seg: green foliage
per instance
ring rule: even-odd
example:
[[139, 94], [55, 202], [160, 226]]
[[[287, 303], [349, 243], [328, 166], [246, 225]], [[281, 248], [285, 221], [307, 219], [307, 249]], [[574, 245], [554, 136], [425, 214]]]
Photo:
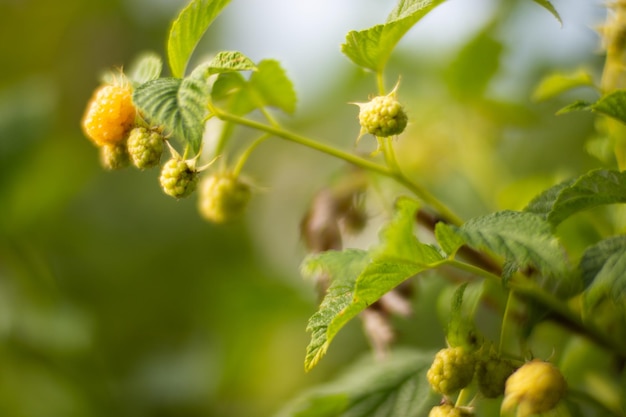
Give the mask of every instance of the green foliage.
[[297, 99], [293, 85], [278, 61], [265, 59], [259, 62], [257, 70], [253, 72], [248, 81], [240, 74], [224, 73], [219, 76], [213, 85], [212, 98], [217, 101], [224, 100], [228, 102], [227, 109], [235, 114], [244, 115], [258, 108], [269, 106], [276, 107], [288, 113], [294, 113]]
[[241, 71], [253, 71], [258, 69], [251, 60], [240, 52], [236, 51], [221, 51], [215, 55], [211, 61], [207, 65], [207, 70], [209, 74], [216, 74]]
[[384, 68], [395, 46], [408, 31], [423, 17], [444, 0], [401, 0], [388, 17], [386, 22], [361, 31], [351, 31], [347, 34], [345, 43], [340, 47], [343, 53], [358, 66], [380, 73]]
[[503, 50], [502, 43], [495, 38], [492, 27], [488, 27], [480, 32], [463, 47], [456, 57], [448, 67], [445, 74], [448, 85], [452, 88], [453, 92], [463, 98], [479, 98], [483, 96], [489, 84], [500, 67], [500, 60]]
[[605, 297], [614, 302], [615, 304], [623, 307], [626, 295], [626, 236], [615, 236], [601, 241], [587, 249], [583, 255], [580, 262], [579, 267], [582, 273], [583, 281], [588, 288], [585, 292], [584, 300], [589, 307], [592, 307]]
[[532, 96], [535, 101], [542, 101], [550, 99], [575, 88], [582, 87], [593, 87], [595, 84], [592, 75], [585, 69], [579, 69], [573, 72], [569, 73], [556, 72], [544, 77], [535, 89]]
[[563, 114], [575, 111], [590, 111], [610, 117], [626, 124], [626, 90], [618, 90], [604, 95], [595, 102], [591, 103], [581, 100], [576, 101], [565, 107], [559, 110], [557, 114]]
[[547, 280], [544, 285], [554, 288], [565, 286], [568, 290], [575, 284], [571, 282], [565, 282], [569, 267], [566, 261], [564, 250], [555, 236], [549, 223], [534, 213], [511, 211], [501, 211], [471, 219], [460, 227], [453, 227], [457, 234], [462, 237], [469, 246], [481, 250], [487, 250], [502, 257], [509, 262], [513, 263], [518, 268], [532, 267], [537, 269]]
[[193, 0], [183, 9], [171, 25], [167, 42], [167, 51], [172, 77], [181, 78], [185, 75], [185, 71], [189, 60], [197, 44], [213, 21], [228, 4], [231, 0]]
[[313, 267], [322, 268], [333, 281], [319, 310], [309, 321], [308, 329], [313, 335], [307, 350], [305, 361], [305, 369], [309, 370], [315, 366], [326, 352], [330, 343], [340, 329], [359, 313], [378, 300], [385, 294], [407, 279], [424, 270], [436, 266], [443, 258], [436, 248], [419, 242], [413, 232], [413, 225], [418, 206], [413, 200], [402, 198], [397, 203], [397, 211], [393, 220], [380, 233], [380, 244], [368, 252], [349, 250], [342, 252], [332, 252], [327, 256], [323, 254], [314, 257], [305, 264], [308, 271]]
[[565, 181], [546, 190], [530, 202], [525, 211], [539, 215], [555, 226], [577, 212], [602, 205], [621, 203], [626, 203], [626, 172], [620, 172], [612, 170], [601, 169], [592, 171], [575, 179]]
[[446, 339], [450, 347], [458, 347], [475, 348], [478, 342], [477, 337], [478, 337], [476, 329], [474, 325], [473, 318], [479, 303], [482, 292], [482, 285], [475, 285], [465, 282], [456, 289], [452, 298], [451, 303], [450, 317], [446, 331]]
[[139, 85], [159, 78], [162, 71], [163, 64], [160, 56], [152, 52], [145, 52], [137, 57], [130, 67], [128, 74], [129, 79], [135, 84]]
[[312, 389], [301, 396], [280, 412], [276, 417], [333, 417], [337, 416], [372, 417], [393, 417], [397, 416], [418, 417], [426, 415], [428, 411], [438, 400], [432, 393], [426, 378], [426, 374], [431, 364], [433, 353], [399, 349], [391, 352], [384, 361], [375, 361], [369, 356], [356, 362], [335, 381]]
[[444, 252], [452, 259], [456, 253], [461, 247], [465, 242], [463, 238], [454, 232], [454, 230], [446, 224], [442, 222], [438, 222], [435, 227], [435, 233], [436, 239], [438, 243]]
[[206, 105], [209, 95], [209, 88], [206, 78], [207, 68], [201, 67], [196, 70], [189, 76], [183, 79], [173, 78], [162, 78], [147, 82], [134, 90], [133, 99], [137, 107], [145, 114], [152, 124], [166, 127], [168, 131], [190, 146], [194, 156], [200, 149], [204, 127], [204, 123], [208, 113]]
[[534, 1], [538, 4], [543, 7], [551, 13], [559, 22], [562, 26], [563, 23], [559, 13], [553, 5], [549, 0], [532, 0]]

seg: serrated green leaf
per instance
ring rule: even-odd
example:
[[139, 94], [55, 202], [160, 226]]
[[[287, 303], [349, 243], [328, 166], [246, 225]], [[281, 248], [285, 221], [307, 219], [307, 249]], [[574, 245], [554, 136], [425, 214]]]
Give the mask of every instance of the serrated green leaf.
[[305, 277], [320, 274], [330, 277], [332, 281], [318, 310], [309, 320], [306, 331], [311, 332], [311, 340], [305, 358], [305, 370], [311, 370], [326, 352], [333, 336], [328, 336], [328, 328], [333, 319], [345, 308], [351, 303], [356, 279], [369, 261], [369, 256], [366, 251], [358, 250], [345, 250], [340, 252], [330, 251], [310, 256], [303, 262], [302, 273]]
[[187, 65], [193, 51], [204, 34], [210, 25], [230, 0], [192, 0], [180, 13], [171, 25], [167, 42], [167, 51], [171, 72], [173, 77], [180, 78], [184, 76]]
[[460, 227], [454, 229], [466, 242], [470, 246], [477, 249], [486, 249], [505, 258], [509, 262], [513, 262], [519, 267], [523, 268], [530, 266], [538, 270], [545, 281], [540, 283], [554, 291], [569, 292], [577, 290], [578, 284], [574, 282], [565, 259], [565, 253], [559, 242], [553, 234], [551, 225], [537, 214], [527, 212], [507, 211], [493, 213], [472, 219]]
[[[375, 302], [398, 285], [419, 272], [437, 265], [443, 258], [436, 248], [419, 242], [413, 232], [418, 203], [407, 198], [398, 199], [396, 216], [381, 232], [381, 244], [367, 253], [360, 253], [359, 263], [351, 262], [350, 271], [336, 270], [340, 275], [330, 275], [333, 279], [332, 290], [323, 301], [319, 311], [310, 319], [308, 330], [313, 332], [305, 360], [305, 369], [310, 370], [326, 352], [330, 343], [342, 327], [362, 311]], [[353, 250], [346, 253], [346, 262], [353, 259]], [[337, 254], [325, 263], [338, 261]], [[326, 269], [333, 269], [331, 265], [326, 265]], [[354, 276], [360, 266], [359, 275]], [[340, 276], [340, 281], [334, 281]]]
[[205, 122], [208, 112], [206, 104], [208, 100], [209, 90], [206, 79], [207, 69], [199, 66], [190, 76], [183, 79], [175, 78], [160, 78], [143, 84], [134, 90], [133, 99], [137, 107], [152, 124], [164, 126], [173, 134], [185, 144], [189, 145], [194, 154], [198, 152], [201, 145]]
[[503, 50], [502, 43], [493, 36], [492, 30], [489, 26], [487, 29], [480, 32], [463, 47], [448, 67], [445, 73], [445, 79], [452, 92], [463, 98], [481, 97], [487, 88], [489, 83], [498, 70], [500, 65], [500, 57]]
[[259, 106], [274, 106], [288, 113], [293, 113], [296, 107], [297, 99], [295, 90], [291, 81], [278, 61], [266, 59], [259, 62], [258, 71], [251, 74], [250, 81], [250, 85], [254, 93], [256, 98], [260, 100]]
[[161, 74], [163, 64], [160, 56], [152, 52], [145, 52], [138, 56], [129, 68], [128, 75], [129, 79], [136, 85], [140, 85], [159, 78]]
[[240, 52], [236, 51], [220, 51], [207, 65], [209, 74], [227, 73], [241, 71], [255, 71], [257, 68], [253, 61]]
[[439, 400], [430, 388], [426, 376], [435, 353], [410, 350], [393, 350], [384, 361], [376, 360], [369, 355], [353, 364], [335, 380], [307, 391], [284, 408], [274, 417], [335, 417], [339, 416], [366, 417], [424, 417]]
[[591, 110], [616, 119], [623, 123], [626, 123], [626, 90], [619, 90], [602, 97], [591, 106]]
[[133, 93], [133, 100], [136, 106], [153, 125], [161, 125], [165, 126], [172, 132], [177, 131], [178, 121], [178, 100], [177, 96], [182, 80], [178, 78], [171, 78], [161, 78], [144, 83], [135, 89]]
[[448, 256], [448, 257], [453, 258], [456, 253], [461, 246], [465, 243], [463, 239], [457, 234], [452, 230], [450, 226], [442, 222], [440, 222], [435, 225], [435, 236], [438, 243], [441, 248]]
[[593, 78], [587, 70], [583, 69], [579, 69], [570, 73], [556, 73], [550, 74], [542, 79], [535, 89], [532, 95], [532, 99], [536, 101], [545, 101], [572, 89], [580, 87], [594, 86]]
[[386, 23], [374, 26], [368, 29], [357, 31], [351, 31], [347, 34], [345, 43], [341, 47], [342, 52], [357, 65], [378, 72], [382, 72], [395, 46], [411, 27], [435, 7], [445, 0], [401, 0], [389, 16]]
[[589, 286], [584, 293], [584, 299], [585, 303], [588, 307], [592, 307], [605, 298], [607, 298], [614, 302], [623, 303], [626, 293], [626, 236], [616, 236], [601, 241], [595, 245], [587, 249], [583, 255], [580, 262], [579, 267], [582, 274], [583, 282]]
[[561, 115], [576, 111], [592, 111], [592, 103], [582, 100], [578, 100], [560, 109], [556, 113], [556, 115]]
[[621, 172], [612, 170], [601, 169], [592, 171], [576, 179], [570, 180], [554, 186], [545, 191], [530, 202], [525, 211], [537, 214], [546, 219], [554, 226], [576, 213], [583, 210], [602, 205], [620, 203], [626, 203], [626, 171]]
[[532, 0], [534, 1], [538, 4], [543, 7], [551, 13], [558, 21], [562, 26], [562, 20], [558, 12], [549, 0]]
[[579, 265], [584, 285], [587, 287], [593, 283], [595, 279], [609, 259], [616, 254], [619, 254], [626, 251], [626, 236], [614, 236], [603, 240], [588, 248], [586, 250], [581, 258]]

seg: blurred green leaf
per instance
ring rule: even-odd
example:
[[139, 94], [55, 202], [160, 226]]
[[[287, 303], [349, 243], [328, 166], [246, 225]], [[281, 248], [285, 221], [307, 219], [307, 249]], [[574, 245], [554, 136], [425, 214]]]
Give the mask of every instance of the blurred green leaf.
[[423, 417], [439, 400], [433, 393], [427, 381], [426, 374], [432, 362], [433, 353], [410, 350], [393, 350], [384, 361], [373, 360], [369, 355], [355, 363], [334, 381], [314, 388], [303, 394], [275, 416], [278, 417], [330, 417], [343, 416], [376, 417]]
[[208, 64], [208, 70], [210, 74], [214, 74], [230, 72], [245, 71], [255, 71], [257, 68], [253, 61], [240, 52], [236, 51], [220, 51]]
[[345, 43], [341, 47], [342, 52], [357, 65], [380, 73], [385, 66], [395, 46], [411, 27], [435, 7], [445, 0], [401, 0], [389, 16], [386, 23], [377, 25], [361, 31], [351, 31], [347, 34]]
[[491, 25], [484, 30], [480, 32], [463, 47], [455, 58], [447, 67], [445, 74], [446, 81], [453, 92], [463, 98], [476, 97], [481, 97], [484, 93], [489, 83], [498, 70], [500, 65], [500, 57], [503, 50], [503, 44], [493, 37]]
[[478, 305], [482, 291], [482, 282], [478, 285], [471, 285], [466, 282], [457, 287], [452, 298], [451, 305], [450, 316], [446, 332], [446, 339], [448, 344], [452, 347], [462, 346], [472, 348], [476, 343], [476, 337], [477, 333], [474, 324], [475, 311]]
[[613, 301], [621, 303], [626, 292], [626, 236], [615, 236], [610, 238], [603, 240], [588, 248], [583, 255], [580, 262], [579, 267], [581, 271], [584, 284], [588, 287], [584, 294], [584, 299], [587, 305], [592, 307], [603, 298], [607, 297]]
[[543, 7], [551, 13], [558, 21], [562, 26], [562, 20], [558, 12], [549, 0], [532, 0], [534, 1], [538, 4]]
[[167, 51], [171, 72], [173, 77], [180, 78], [184, 76], [186, 67], [193, 51], [208, 28], [225, 6], [229, 4], [230, 0], [192, 0], [180, 13], [173, 22], [170, 28], [167, 43]]
[[[398, 200], [396, 215], [380, 234], [381, 243], [367, 254], [363, 254], [358, 264], [361, 268], [357, 277], [352, 276], [358, 270], [350, 268], [350, 275], [340, 270], [344, 275], [330, 275], [333, 280], [341, 276], [341, 298], [337, 297], [337, 293], [333, 292], [327, 306], [325, 297], [319, 312], [310, 319], [309, 330], [314, 332], [311, 343], [307, 349], [305, 364], [307, 370], [315, 366], [327, 350], [330, 343], [340, 329], [359, 313], [378, 300], [385, 294], [407, 279], [424, 270], [434, 266], [444, 259], [435, 247], [418, 242], [413, 232], [418, 206], [416, 202], [407, 198]], [[331, 261], [336, 261], [340, 255], [334, 255]], [[346, 257], [352, 256], [353, 251], [348, 251]], [[353, 265], [352, 259], [347, 259]], [[351, 279], [347, 282], [345, 276]], [[321, 329], [325, 332], [315, 332]]]
[[566, 91], [579, 87], [594, 86], [593, 76], [586, 69], [579, 69], [570, 73], [565, 73], [559, 72], [550, 74], [542, 79], [535, 89], [532, 95], [532, 99], [536, 101], [542, 101], [550, 99]]
[[255, 97], [261, 100], [263, 106], [274, 106], [288, 113], [293, 113], [296, 107], [297, 99], [295, 90], [291, 81], [288, 77], [278, 61], [265, 59], [261, 61], [256, 72], [252, 73], [250, 80], [250, 86], [254, 91]]
[[620, 203], [626, 203], [626, 171], [621, 172], [612, 170], [601, 169], [592, 171], [578, 178], [563, 182], [548, 189], [532, 200], [524, 210], [539, 215], [555, 226], [577, 212], [601, 205]]
[[160, 56], [152, 52], [145, 52], [136, 58], [136, 59], [131, 65], [128, 72], [128, 77], [134, 84], [139, 85], [159, 78], [161, 74], [163, 64]]

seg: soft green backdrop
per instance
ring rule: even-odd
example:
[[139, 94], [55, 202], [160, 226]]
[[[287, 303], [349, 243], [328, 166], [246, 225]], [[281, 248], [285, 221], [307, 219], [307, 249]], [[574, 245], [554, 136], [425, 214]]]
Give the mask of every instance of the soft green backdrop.
[[[159, 190], [156, 171], [105, 172], [99, 167], [96, 149], [83, 136], [78, 122], [102, 70], [129, 63], [138, 52], [150, 49], [162, 55], [168, 24], [183, 3], [110, 0], [1, 0], [0, 5], [0, 309], [0, 415], [12, 417], [181, 416], [258, 417], [270, 415], [301, 388], [326, 379], [368, 346], [356, 323], [344, 331], [318, 369], [304, 375], [305, 324], [317, 305], [312, 284], [301, 281], [297, 266], [305, 252], [298, 239], [298, 223], [315, 189], [324, 184], [341, 164], [290, 144], [270, 142], [251, 160], [247, 173], [262, 185], [245, 219], [233, 225], [218, 228], [201, 220], [195, 210], [195, 200], [173, 201]], [[401, 44], [391, 63], [389, 86], [402, 73], [401, 93], [413, 122], [400, 144], [402, 162], [465, 217], [500, 208], [520, 208], [537, 190], [598, 163], [582, 152], [582, 143], [592, 127], [589, 115], [555, 118], [553, 114], [566, 100], [539, 105], [528, 100], [533, 85], [549, 68], [570, 69], [584, 62], [597, 73], [602, 57], [596, 54], [599, 39], [589, 26], [600, 21], [604, 10], [596, 2], [554, 2], [563, 15], [564, 29], [546, 12], [530, 1], [509, 2], [494, 26], [488, 24], [499, 2], [485, 1], [468, 31], [428, 49], [427, 36], [444, 36], [446, 24], [463, 26], [464, 17], [454, 13], [456, 1], [451, 0], [429, 27], [439, 30], [419, 31]], [[289, 125], [350, 150], [357, 135], [356, 108], [345, 103], [364, 100], [376, 89], [373, 78], [354, 69], [338, 52], [342, 37], [336, 39], [325, 60], [305, 65], [285, 49], [271, 57], [270, 37], [262, 48], [234, 42], [246, 38], [246, 21], [252, 13], [258, 29], [263, 21], [260, 5], [246, 14], [245, 1], [233, 1], [234, 10], [219, 21], [201, 47], [207, 53], [221, 49], [240, 49], [255, 59], [277, 57], [293, 73], [296, 89], [313, 95], [301, 97], [306, 106]], [[400, 342], [430, 348], [442, 345], [442, 335], [429, 297], [417, 298], [417, 320], [400, 322]], [[355, 9], [357, 29], [383, 21], [385, 14], [373, 16]], [[289, 19], [277, 0], [265, 8], [267, 19]], [[483, 24], [485, 36], [473, 38], [474, 50], [456, 55]], [[534, 48], [541, 35], [552, 41], [548, 47]], [[364, 138], [361, 151], [371, 151], [372, 140]], [[423, 292], [439, 288], [426, 278]], [[521, 41], [531, 25], [530, 41]], [[570, 246], [585, 246], [584, 238]], [[367, 238], [353, 244], [369, 245]]]

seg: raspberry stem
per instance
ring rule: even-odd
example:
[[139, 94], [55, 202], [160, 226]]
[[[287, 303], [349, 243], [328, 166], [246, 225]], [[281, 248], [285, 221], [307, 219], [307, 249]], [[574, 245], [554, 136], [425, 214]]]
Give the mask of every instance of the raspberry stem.
[[310, 148], [343, 160], [366, 170], [394, 179], [412, 192], [425, 203], [437, 211], [443, 220], [449, 223], [457, 225], [461, 225], [464, 222], [444, 204], [424, 188], [407, 177], [396, 167], [392, 166], [387, 166], [372, 162], [361, 157], [351, 154], [301, 135], [296, 134], [286, 130], [278, 125], [269, 125], [229, 113], [210, 105], [211, 110], [215, 116], [224, 121], [230, 122], [255, 129]]

